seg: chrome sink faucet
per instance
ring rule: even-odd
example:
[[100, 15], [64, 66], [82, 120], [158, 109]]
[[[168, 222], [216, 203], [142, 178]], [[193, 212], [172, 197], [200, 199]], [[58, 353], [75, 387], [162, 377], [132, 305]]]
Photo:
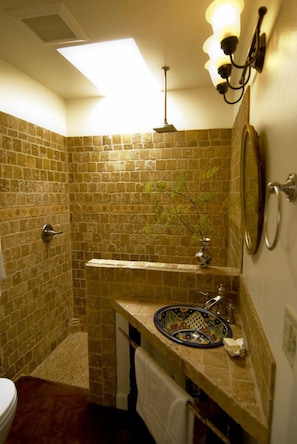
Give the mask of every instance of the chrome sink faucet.
[[218, 295], [214, 297], [207, 300], [204, 305], [204, 309], [210, 310], [213, 306], [217, 305], [217, 307], [216, 314], [222, 316], [226, 315], [226, 306], [225, 289], [223, 284], [220, 284], [218, 288]]

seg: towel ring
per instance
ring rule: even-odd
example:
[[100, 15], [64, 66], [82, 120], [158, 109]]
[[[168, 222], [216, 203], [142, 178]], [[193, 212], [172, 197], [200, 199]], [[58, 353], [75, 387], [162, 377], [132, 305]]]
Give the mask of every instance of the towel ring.
[[[276, 182], [272, 182], [274, 183], [270, 183], [267, 185], [266, 194], [266, 201], [264, 217], [264, 227], [265, 241], [266, 247], [270, 250], [274, 249], [278, 239], [281, 220], [281, 201], [280, 184]], [[268, 237], [267, 222], [268, 217], [267, 212], [269, 196], [272, 194], [276, 194], [277, 200], [277, 221], [275, 233], [272, 243], [271, 241], [271, 244]]]
[[[280, 184], [277, 182], [272, 182], [268, 183], [266, 190], [266, 201], [264, 217], [264, 223], [265, 243], [268, 249], [271, 250], [275, 247], [279, 236], [279, 232], [281, 223], [282, 213], [282, 208], [281, 195], [280, 191], [283, 191], [286, 195], [286, 200], [289, 202], [293, 202], [297, 197], [297, 177], [296, 173], [292, 173], [288, 176], [285, 184]], [[268, 238], [267, 227], [267, 221], [268, 217], [267, 214], [268, 202], [270, 194], [276, 194], [277, 200], [277, 223], [274, 237], [271, 243]]]

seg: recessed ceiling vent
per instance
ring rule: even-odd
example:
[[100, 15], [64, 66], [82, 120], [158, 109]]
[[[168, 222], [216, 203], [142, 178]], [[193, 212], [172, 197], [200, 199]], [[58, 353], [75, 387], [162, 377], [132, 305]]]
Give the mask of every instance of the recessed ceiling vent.
[[81, 42], [89, 40], [87, 36], [74, 18], [62, 2], [56, 2], [52, 3], [31, 5], [30, 6], [18, 9], [7, 10], [6, 12], [15, 20], [35, 37], [45, 45], [57, 45], [75, 42]]

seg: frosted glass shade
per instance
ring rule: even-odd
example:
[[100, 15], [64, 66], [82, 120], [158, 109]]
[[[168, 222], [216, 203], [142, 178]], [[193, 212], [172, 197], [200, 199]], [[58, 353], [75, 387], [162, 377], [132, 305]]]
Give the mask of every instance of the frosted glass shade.
[[213, 84], [216, 88], [219, 84], [221, 84], [225, 82], [219, 74], [216, 66], [213, 62], [212, 60], [208, 60], [205, 64], [204, 66], [206, 70], [208, 70]]
[[203, 51], [207, 53], [208, 54], [210, 59], [213, 63], [217, 69], [221, 66], [225, 65], [230, 63], [230, 59], [228, 55], [224, 55], [226, 54], [222, 51], [219, 41], [214, 37], [216, 36], [210, 36], [204, 43], [203, 47]]
[[226, 38], [234, 36], [238, 38], [240, 34], [240, 15], [244, 7], [244, 3], [243, 0], [216, 0], [207, 8], [206, 15], [206, 19], [211, 25], [215, 36], [220, 42]]

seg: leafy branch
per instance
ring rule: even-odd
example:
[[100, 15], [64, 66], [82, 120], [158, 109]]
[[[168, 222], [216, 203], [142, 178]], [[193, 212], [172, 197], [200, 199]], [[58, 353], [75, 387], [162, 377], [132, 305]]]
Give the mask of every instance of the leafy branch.
[[[213, 192], [208, 192], [194, 193], [190, 191], [185, 174], [181, 174], [176, 182], [171, 186], [163, 181], [150, 181], [145, 186], [145, 191], [157, 195], [157, 200], [154, 204], [154, 217], [155, 223], [164, 224], [167, 226], [180, 222], [191, 235], [194, 242], [209, 236], [209, 222], [208, 205], [213, 195]], [[219, 168], [213, 167], [204, 173], [203, 181], [207, 180], [210, 181], [214, 178]], [[146, 234], [152, 234], [152, 227], [148, 224], [145, 228]]]

